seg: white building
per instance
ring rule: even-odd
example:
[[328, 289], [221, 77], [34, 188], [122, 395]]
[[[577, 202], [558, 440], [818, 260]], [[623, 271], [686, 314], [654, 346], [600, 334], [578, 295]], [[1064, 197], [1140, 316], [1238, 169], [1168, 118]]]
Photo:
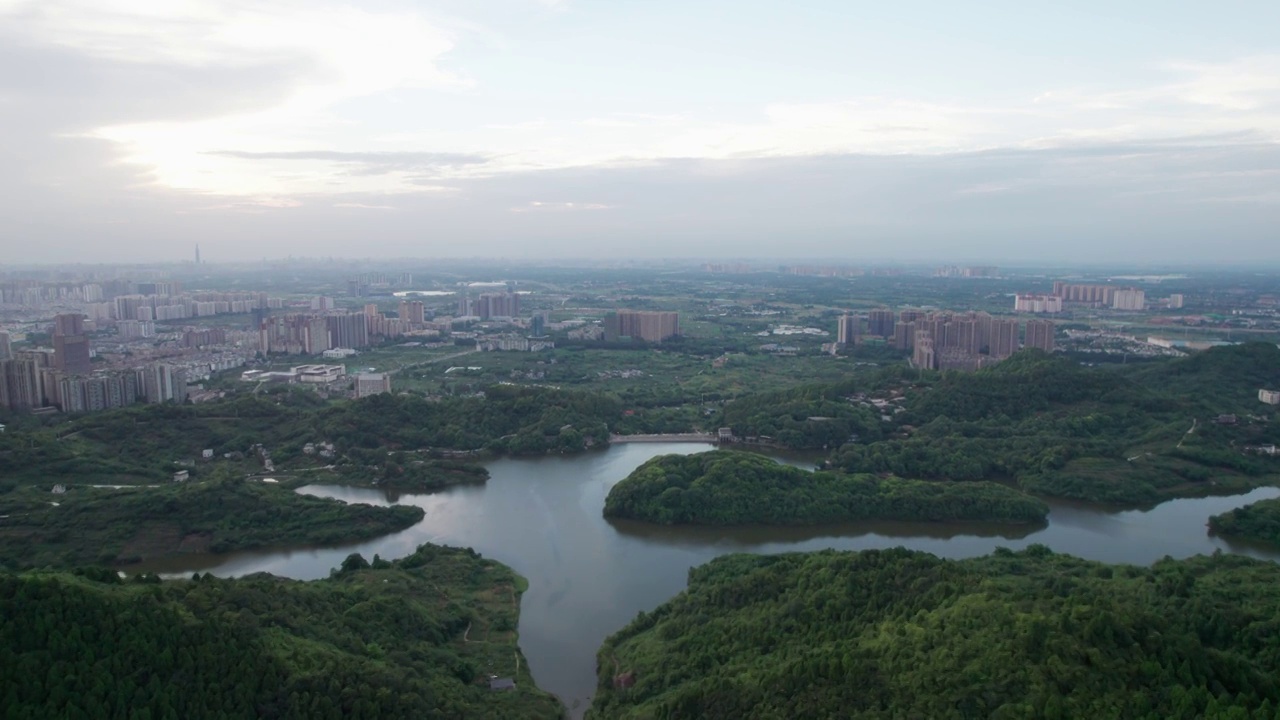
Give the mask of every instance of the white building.
[[342, 359], [357, 355], [358, 353], [355, 349], [347, 348], [333, 348], [322, 352], [322, 357], [329, 359]]
[[327, 383], [336, 381], [345, 375], [345, 366], [339, 365], [308, 364], [291, 368], [291, 372], [296, 376], [300, 382], [309, 383]]
[[1272, 390], [1260, 389], [1258, 393], [1258, 397], [1261, 402], [1273, 405], [1280, 405], [1280, 391]]
[[1168, 309], [1180, 309], [1184, 307], [1184, 296], [1181, 294], [1171, 294], [1168, 299]]
[[1135, 288], [1125, 288], [1115, 290], [1112, 304], [1112, 308], [1117, 310], [1138, 311], [1145, 310], [1146, 304], [1144, 290]]
[[1047, 295], [1018, 294], [1015, 301], [1015, 311], [1033, 313], [1060, 313], [1063, 309], [1063, 299], [1059, 296]]

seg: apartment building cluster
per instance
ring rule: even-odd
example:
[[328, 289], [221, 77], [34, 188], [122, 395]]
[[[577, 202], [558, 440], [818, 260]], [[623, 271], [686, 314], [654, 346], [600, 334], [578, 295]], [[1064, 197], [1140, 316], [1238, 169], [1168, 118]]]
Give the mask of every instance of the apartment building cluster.
[[318, 355], [335, 348], [363, 349], [370, 346], [370, 317], [365, 313], [354, 313], [334, 311], [323, 314], [296, 313], [266, 317], [261, 320], [259, 327], [258, 349], [263, 354]]
[[457, 317], [470, 317], [482, 320], [488, 320], [496, 318], [510, 318], [517, 317], [520, 313], [521, 306], [520, 295], [513, 291], [497, 293], [484, 293], [473, 299], [469, 294], [464, 294], [458, 299]]
[[1054, 281], [1052, 295], [1062, 299], [1064, 303], [1080, 304], [1095, 307], [1107, 307], [1118, 310], [1139, 311], [1146, 309], [1146, 298], [1145, 291], [1139, 288], [1119, 287], [1103, 284], [1075, 284], [1062, 281]]
[[623, 338], [639, 339], [647, 342], [658, 343], [680, 335], [679, 312], [659, 311], [618, 310], [605, 315], [603, 326], [605, 340], [613, 341]]
[[1015, 312], [1039, 314], [1047, 313], [1051, 314], [1062, 313], [1064, 306], [1063, 298], [1055, 295], [1017, 294], [1015, 301]]
[[[1037, 347], [1048, 352], [1053, 352], [1055, 327], [1050, 320], [1028, 320], [1024, 336], [1021, 323], [1017, 319], [996, 317], [984, 312], [931, 312], [914, 309], [905, 309], [897, 313], [887, 308], [872, 309], [867, 316], [867, 334], [885, 339], [901, 350], [911, 350], [913, 363], [920, 368], [973, 370], [1009, 357], [1021, 347]], [[837, 329], [838, 344], [847, 345], [857, 343], [862, 325], [859, 316], [847, 312], [839, 318]]]
[[88, 412], [143, 403], [184, 402], [187, 396], [187, 370], [180, 366], [163, 363], [152, 363], [136, 368], [108, 368], [84, 374], [72, 374], [57, 368], [56, 352], [44, 350], [26, 350], [15, 353], [12, 359], [0, 360], [0, 406], [17, 410], [36, 410], [52, 408], [67, 412]]
[[991, 278], [999, 277], [999, 268], [995, 266], [972, 266], [964, 267], [951, 265], [937, 268], [933, 273], [935, 277]]
[[413, 286], [413, 275], [409, 273], [392, 274], [376, 272], [374, 273], [366, 273], [350, 278], [347, 282], [347, 294], [354, 297], [362, 297], [374, 294], [383, 294], [397, 288], [408, 288]]

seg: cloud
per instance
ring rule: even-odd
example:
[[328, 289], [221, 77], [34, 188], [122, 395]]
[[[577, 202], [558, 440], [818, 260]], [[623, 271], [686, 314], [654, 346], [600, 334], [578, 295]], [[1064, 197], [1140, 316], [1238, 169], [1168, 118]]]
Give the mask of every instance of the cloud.
[[381, 205], [353, 202], [345, 202], [343, 203], [335, 203], [332, 207], [339, 208], [359, 209], [378, 210], [396, 210], [396, 206], [386, 205]]
[[449, 170], [488, 163], [491, 158], [483, 154], [467, 153], [395, 151], [379, 152], [350, 152], [326, 150], [252, 152], [232, 150], [213, 150], [205, 154], [250, 161], [306, 161], [332, 164], [348, 168], [347, 172], [354, 175], [380, 175], [395, 172], [410, 174], [412, 180], [419, 181], [426, 178], [425, 173], [435, 176]]
[[510, 208], [510, 212], [522, 213], [527, 212], [550, 212], [583, 211], [610, 209], [614, 206], [598, 203], [553, 202], [539, 201], [530, 201], [528, 203]]

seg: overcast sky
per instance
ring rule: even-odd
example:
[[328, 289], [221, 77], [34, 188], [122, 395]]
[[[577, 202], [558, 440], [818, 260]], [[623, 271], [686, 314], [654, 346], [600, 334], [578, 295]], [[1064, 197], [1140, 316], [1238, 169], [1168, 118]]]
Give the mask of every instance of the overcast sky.
[[318, 0], [0, 0], [0, 262], [182, 260], [198, 241], [207, 261], [290, 255], [423, 256], [832, 257], [856, 262], [883, 259], [1016, 262], [1277, 262], [1280, 229], [1280, 1], [908, 2], [701, 0], [372, 0], [337, 4]]

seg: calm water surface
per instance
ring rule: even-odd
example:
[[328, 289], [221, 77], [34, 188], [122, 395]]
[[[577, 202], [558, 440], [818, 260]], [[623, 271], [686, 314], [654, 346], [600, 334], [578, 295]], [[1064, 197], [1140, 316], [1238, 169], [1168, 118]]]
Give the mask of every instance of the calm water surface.
[[[492, 477], [485, 485], [457, 487], [438, 494], [391, 497], [379, 490], [310, 485], [299, 492], [380, 506], [396, 502], [424, 507], [426, 518], [418, 525], [385, 538], [337, 547], [190, 557], [150, 569], [186, 575], [198, 570], [228, 577], [263, 571], [300, 579], [323, 578], [351, 552], [392, 559], [408, 554], [423, 542], [473, 547], [482, 554], [508, 564], [530, 581], [521, 605], [520, 643], [538, 685], [562, 698], [575, 718], [584, 713], [595, 688], [595, 652], [605, 637], [628, 623], [639, 611], [653, 609], [684, 588], [689, 568], [731, 552], [771, 553], [823, 549], [863, 549], [902, 546], [953, 558], [983, 555], [1000, 546], [1018, 549], [1039, 542], [1059, 551], [1106, 562], [1149, 564], [1167, 555], [1178, 558], [1221, 550], [1275, 560], [1280, 553], [1207, 536], [1205, 524], [1209, 516], [1261, 499], [1280, 496], [1280, 488], [1264, 488], [1242, 495], [1169, 501], [1149, 511], [1113, 511], [1066, 503], [1052, 503], [1047, 525], [1031, 527], [883, 522], [801, 528], [664, 528], [629, 522], [607, 522], [601, 512], [608, 489], [642, 462], [659, 454], [700, 452], [710, 447], [698, 444], [637, 443], [617, 445], [600, 452], [563, 458], [501, 459], [487, 464]], [[810, 467], [805, 459], [779, 460]]]

